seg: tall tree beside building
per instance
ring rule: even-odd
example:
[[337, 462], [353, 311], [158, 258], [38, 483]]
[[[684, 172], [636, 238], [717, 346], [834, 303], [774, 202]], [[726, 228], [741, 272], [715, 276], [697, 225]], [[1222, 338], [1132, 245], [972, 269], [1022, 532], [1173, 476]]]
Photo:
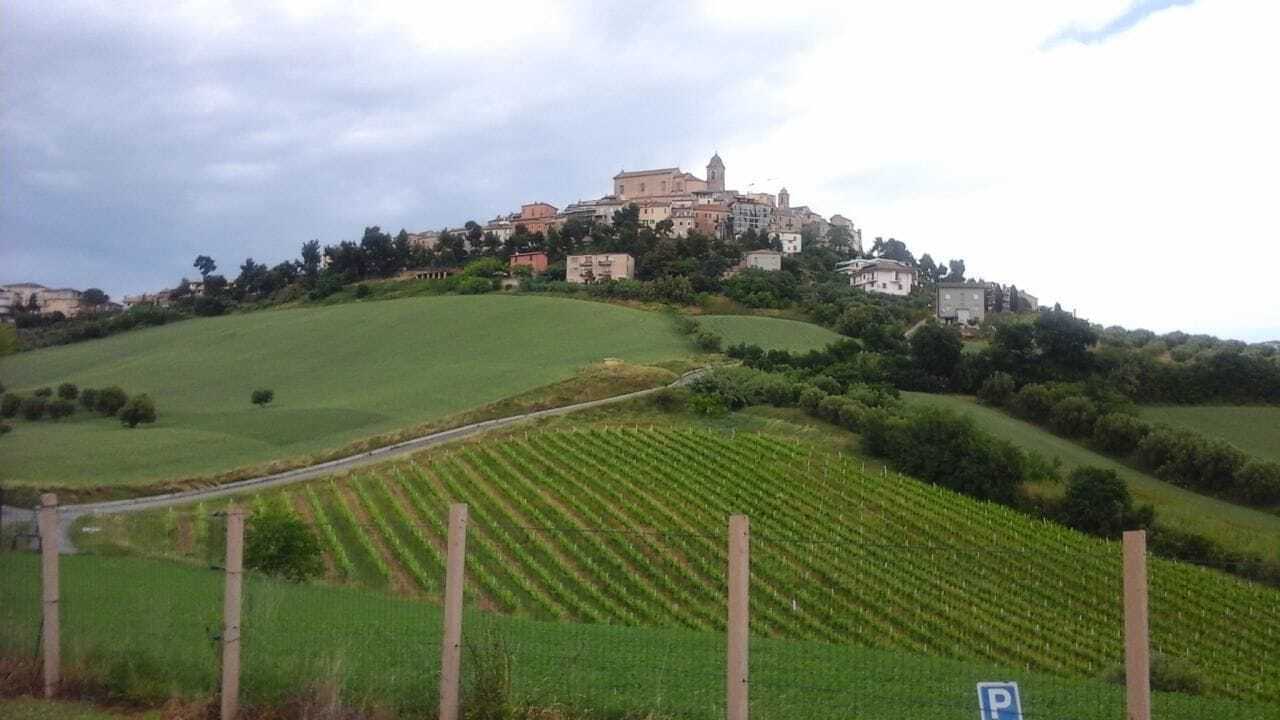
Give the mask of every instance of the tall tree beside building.
[[313, 284], [320, 271], [321, 261], [321, 255], [320, 244], [317, 238], [310, 241], [304, 242], [301, 248], [301, 269], [305, 282], [310, 286]]
[[212, 257], [201, 254], [196, 257], [193, 263], [193, 267], [201, 273], [202, 279], [213, 273], [217, 268], [216, 263]]
[[948, 262], [949, 271], [944, 279], [948, 282], [964, 282], [966, 269], [964, 259], [953, 259]]
[[82, 293], [80, 297], [80, 305], [92, 308], [107, 304], [110, 299], [108, 295], [100, 289], [96, 288], [89, 288]]
[[940, 272], [939, 268], [929, 253], [924, 253], [919, 261], [919, 272], [924, 282], [935, 283], [940, 279]]

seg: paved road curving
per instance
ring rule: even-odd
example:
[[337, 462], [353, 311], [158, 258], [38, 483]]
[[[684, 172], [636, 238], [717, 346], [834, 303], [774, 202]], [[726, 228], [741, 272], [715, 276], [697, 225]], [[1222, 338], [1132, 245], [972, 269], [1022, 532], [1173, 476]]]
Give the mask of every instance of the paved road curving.
[[[60, 506], [59, 511], [63, 553], [75, 553], [74, 543], [69, 530], [76, 519], [82, 516], [126, 513], [161, 508], [290, 484], [383, 461], [527, 420], [560, 415], [625, 401], [657, 392], [664, 388], [652, 388], [607, 398], [478, 422], [434, 433], [369, 451], [310, 466], [211, 487], [131, 499]], [[0, 522], [5, 526], [15, 523], [33, 523], [35, 514], [33, 509], [4, 506], [0, 508]], [[698, 369], [686, 373], [666, 387], [674, 387], [688, 384], [706, 370]]]

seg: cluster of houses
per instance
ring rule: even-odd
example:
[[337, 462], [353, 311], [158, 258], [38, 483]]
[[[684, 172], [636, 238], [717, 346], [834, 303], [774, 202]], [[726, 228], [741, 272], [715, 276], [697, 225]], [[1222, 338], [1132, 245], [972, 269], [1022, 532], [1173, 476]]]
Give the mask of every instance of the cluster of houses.
[[[599, 225], [611, 225], [615, 213], [632, 204], [638, 206], [640, 222], [650, 228], [669, 220], [673, 236], [683, 237], [694, 231], [710, 236], [738, 237], [750, 230], [779, 238], [784, 255], [798, 254], [802, 248], [802, 229], [812, 228], [814, 237], [823, 243], [834, 225], [846, 229], [854, 250], [862, 252], [861, 231], [850, 219], [839, 214], [826, 218], [807, 206], [792, 206], [789, 191], [784, 187], [778, 193], [744, 192], [726, 188], [725, 164], [716, 153], [707, 164], [705, 179], [676, 167], [620, 172], [613, 177], [611, 192], [597, 199], [576, 201], [561, 209], [547, 202], [537, 201], [522, 205], [518, 212], [498, 216], [481, 227], [483, 232], [504, 243], [522, 226], [530, 233], [544, 233], [575, 219]], [[466, 235], [466, 228], [446, 228], [442, 230], [411, 233], [408, 239], [417, 246], [435, 250], [443, 233]]]
[[0, 322], [13, 324], [15, 313], [22, 311], [35, 312], [42, 315], [52, 315], [58, 312], [65, 317], [74, 317], [88, 310], [99, 311], [110, 311], [122, 309], [120, 304], [109, 302], [89, 309], [82, 301], [82, 291], [71, 288], [51, 288], [35, 283], [15, 283], [0, 286]]

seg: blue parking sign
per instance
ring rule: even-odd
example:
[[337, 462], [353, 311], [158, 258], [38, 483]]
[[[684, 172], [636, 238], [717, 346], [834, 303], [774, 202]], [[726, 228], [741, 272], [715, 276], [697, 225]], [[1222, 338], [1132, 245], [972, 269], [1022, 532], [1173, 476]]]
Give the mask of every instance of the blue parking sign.
[[1022, 712], [1017, 682], [981, 682], [976, 685], [979, 698], [980, 720], [1022, 720]]

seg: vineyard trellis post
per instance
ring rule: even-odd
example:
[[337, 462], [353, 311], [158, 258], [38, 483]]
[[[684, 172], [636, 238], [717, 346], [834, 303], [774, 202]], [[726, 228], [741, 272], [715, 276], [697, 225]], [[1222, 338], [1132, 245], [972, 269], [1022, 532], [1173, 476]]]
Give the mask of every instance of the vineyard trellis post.
[[1123, 532], [1123, 571], [1125, 634], [1125, 664], [1127, 720], [1150, 720], [1150, 665], [1148, 611], [1148, 580], [1146, 566], [1146, 532], [1141, 530]]
[[47, 698], [53, 697], [57, 692], [60, 681], [60, 608], [59, 567], [60, 535], [57, 496], [51, 493], [41, 494], [41, 505], [38, 515], [38, 528], [41, 550], [42, 606], [42, 643], [44, 694]]
[[748, 674], [749, 580], [749, 521], [746, 515], [732, 515], [729, 520], [728, 555], [728, 605], [726, 675], [726, 720], [748, 720], [749, 682]]
[[449, 517], [441, 659], [439, 720], [457, 720], [459, 710], [462, 616], [466, 534], [469, 508], [466, 504], [457, 503], [450, 506]]
[[244, 511], [233, 503], [227, 511], [227, 527], [225, 573], [225, 585], [222, 638], [221, 716], [221, 720], [234, 720], [238, 712], [238, 701], [240, 674], [241, 609], [243, 570]]

